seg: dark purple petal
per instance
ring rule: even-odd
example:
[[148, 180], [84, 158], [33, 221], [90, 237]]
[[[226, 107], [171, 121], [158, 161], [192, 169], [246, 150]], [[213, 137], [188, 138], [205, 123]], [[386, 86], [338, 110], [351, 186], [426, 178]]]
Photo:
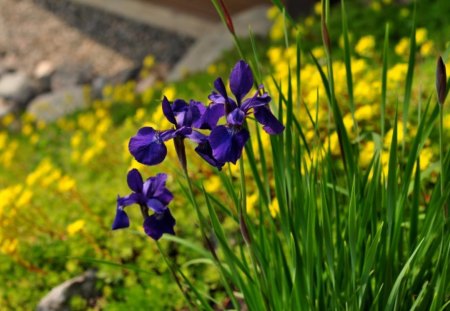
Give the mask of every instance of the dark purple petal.
[[209, 141], [205, 141], [201, 143], [194, 150], [207, 162], [211, 165], [221, 170], [223, 166], [226, 163], [218, 161], [213, 157], [213, 156], [211, 147]]
[[249, 134], [247, 130], [243, 128], [229, 128], [225, 126], [219, 126], [213, 129], [209, 137], [209, 141], [213, 152], [212, 151], [213, 156], [217, 161], [222, 162], [231, 162], [235, 164], [237, 160], [241, 157], [243, 147], [249, 138]]
[[143, 226], [146, 234], [155, 240], [159, 240], [164, 233], [175, 235], [174, 228], [176, 222], [171, 213], [169, 209], [167, 209], [162, 213], [156, 213], [145, 219]]
[[164, 96], [163, 100], [162, 101], [162, 109], [164, 114], [169, 121], [170, 122], [175, 125], [176, 125], [176, 121], [174, 113], [170, 103], [166, 97]]
[[242, 125], [245, 119], [245, 112], [240, 109], [241, 108], [235, 108], [227, 117], [227, 123], [231, 125], [235, 125], [240, 126]]
[[231, 91], [234, 94], [239, 105], [241, 101], [250, 90], [253, 84], [253, 75], [249, 65], [244, 61], [240, 60], [234, 67], [231, 73], [229, 82]]
[[285, 128], [279, 120], [275, 118], [275, 117], [270, 110], [268, 106], [262, 106], [254, 109], [254, 115], [256, 119], [260, 124], [264, 125], [263, 128], [268, 134], [277, 134], [281, 133], [284, 129]]
[[130, 139], [129, 145], [129, 149], [130, 153], [134, 156], [137, 161], [143, 164], [150, 165], [155, 165], [161, 163], [164, 159], [167, 153], [167, 149], [163, 142], [159, 136], [159, 133], [150, 127], [144, 127], [139, 130], [137, 134]]
[[214, 86], [215, 88], [219, 93], [222, 97], [223, 99], [223, 103], [225, 103], [227, 101], [228, 97], [225, 85], [224, 84], [222, 79], [221, 78], [217, 78], [214, 82]]
[[224, 103], [211, 103], [202, 114], [201, 118], [195, 122], [192, 126], [196, 128], [203, 129], [212, 129], [217, 126], [217, 123], [220, 118], [225, 115], [224, 107]]
[[112, 230], [113, 230], [130, 227], [129, 226], [130, 224], [129, 219], [126, 213], [123, 209], [123, 205], [122, 207], [119, 203], [117, 205], [115, 218], [112, 225]]
[[246, 99], [243, 103], [241, 107], [241, 109], [247, 113], [251, 108], [255, 108], [267, 105], [271, 100], [271, 97], [266, 93], [260, 96], [257, 94], [253, 97]]
[[156, 199], [152, 198], [152, 199], [147, 200], [146, 204], [148, 207], [150, 209], [157, 213], [161, 213], [165, 211], [166, 208], [167, 210], [167, 206], [163, 204], [163, 203]]
[[140, 193], [142, 192], [143, 180], [141, 175], [137, 169], [133, 169], [129, 171], [127, 177], [127, 181], [129, 188], [135, 192]]

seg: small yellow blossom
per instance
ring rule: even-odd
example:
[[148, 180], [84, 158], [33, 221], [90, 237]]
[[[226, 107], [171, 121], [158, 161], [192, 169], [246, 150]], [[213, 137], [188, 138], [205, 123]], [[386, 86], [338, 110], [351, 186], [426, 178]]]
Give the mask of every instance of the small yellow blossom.
[[370, 141], [365, 144], [360, 153], [359, 164], [360, 162], [361, 167], [365, 168], [368, 167], [373, 158], [375, 151], [375, 143], [372, 141]]
[[174, 100], [176, 95], [176, 91], [174, 86], [168, 86], [162, 90], [162, 94], [166, 97], [167, 97], [169, 101], [173, 101]]
[[408, 38], [402, 38], [399, 42], [395, 47], [395, 53], [400, 56], [406, 58], [409, 53], [410, 43]]
[[255, 207], [257, 206], [258, 200], [259, 197], [257, 192], [252, 193], [254, 194], [248, 195], [247, 194], [246, 201], [247, 204], [246, 209], [248, 213], [253, 214], [255, 213]]
[[75, 180], [70, 177], [66, 175], [59, 180], [58, 186], [58, 190], [61, 192], [67, 192], [73, 189], [76, 185]]
[[33, 194], [29, 189], [25, 189], [20, 195], [17, 201], [16, 202], [16, 206], [20, 208], [29, 205], [33, 196]]
[[274, 218], [278, 215], [280, 210], [279, 205], [278, 199], [276, 198], [274, 198], [271, 202], [269, 206], [269, 210], [272, 217]]
[[85, 220], [80, 219], [72, 223], [67, 226], [67, 232], [69, 236], [72, 236], [79, 232], [84, 228], [85, 224]]
[[361, 38], [356, 45], [355, 50], [358, 54], [364, 56], [368, 57], [372, 56], [374, 51], [375, 45], [375, 40], [374, 36], [370, 35], [368, 35]]
[[415, 36], [415, 40], [417, 45], [420, 45], [424, 43], [427, 39], [427, 30], [424, 28], [418, 28], [416, 31]]
[[33, 132], [33, 128], [32, 125], [27, 123], [28, 124], [25, 124], [22, 128], [22, 134], [26, 136], [32, 135], [30, 134]]
[[16, 250], [17, 249], [18, 241], [17, 239], [7, 239], [5, 240], [4, 240], [1, 246], [0, 251], [4, 254], [9, 255], [13, 254]]
[[273, 20], [280, 14], [280, 12], [278, 8], [279, 7], [273, 6], [272, 6], [268, 9], [266, 14], [268, 19]]
[[420, 48], [420, 55], [422, 55], [424, 57], [430, 56], [433, 52], [434, 48], [434, 45], [432, 41], [428, 40], [429, 41], [425, 41]]
[[322, 13], [322, 4], [321, 2], [317, 2], [314, 6], [314, 13], [320, 16]]
[[364, 105], [356, 110], [355, 113], [355, 118], [359, 121], [369, 121], [373, 119], [377, 112], [376, 108], [370, 105]]
[[2, 124], [6, 127], [7, 127], [13, 123], [15, 119], [15, 118], [13, 114], [10, 113], [6, 115], [2, 118]]
[[155, 62], [155, 57], [152, 55], [148, 55], [144, 58], [143, 62], [143, 66], [148, 69], [152, 68], [154, 66]]

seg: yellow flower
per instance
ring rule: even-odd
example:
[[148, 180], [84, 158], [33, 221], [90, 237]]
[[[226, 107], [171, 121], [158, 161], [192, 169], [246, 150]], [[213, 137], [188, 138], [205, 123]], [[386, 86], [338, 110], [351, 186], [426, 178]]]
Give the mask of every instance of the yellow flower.
[[59, 180], [58, 186], [58, 190], [61, 192], [67, 192], [73, 189], [76, 185], [75, 180], [70, 177], [66, 175]]
[[26, 124], [22, 127], [22, 134], [26, 136], [29, 136], [33, 131], [33, 127], [29, 124], [28, 123]]
[[356, 45], [355, 50], [360, 55], [369, 57], [373, 55], [374, 50], [375, 46], [375, 40], [374, 36], [368, 35], [361, 38]]
[[154, 66], [155, 62], [155, 57], [152, 55], [148, 55], [144, 58], [143, 62], [143, 66], [148, 69], [152, 68]]
[[325, 57], [325, 52], [323, 47], [316, 47], [312, 50], [312, 54], [318, 59]]
[[314, 6], [314, 13], [320, 16], [322, 13], [322, 4], [321, 2], [317, 2]]
[[373, 119], [377, 112], [375, 107], [368, 105], [366, 105], [359, 108], [355, 111], [355, 118], [359, 121], [369, 121]]
[[416, 31], [415, 36], [416, 44], [419, 45], [423, 44], [427, 39], [427, 30], [424, 28], [418, 28]]
[[271, 20], [274, 20], [280, 13], [279, 8], [275, 6], [271, 6], [267, 11], [267, 18]]
[[218, 176], [214, 175], [214, 176], [209, 177], [204, 184], [204, 185], [206, 192], [211, 193], [216, 193], [222, 186], [221, 180]]
[[162, 94], [167, 97], [167, 98], [169, 101], [173, 101], [174, 100], [176, 95], [176, 91], [174, 86], [167, 86], [162, 90]]
[[432, 54], [434, 49], [434, 45], [432, 41], [428, 40], [429, 41], [424, 42], [422, 46], [420, 48], [420, 55], [422, 55], [424, 57], [428, 56]]
[[250, 195], [247, 195], [246, 201], [247, 205], [246, 208], [248, 213], [252, 214], [255, 212], [255, 208], [257, 205], [258, 199], [259, 197], [257, 192], [254, 193]]
[[370, 6], [373, 11], [379, 12], [381, 9], [381, 4], [377, 1], [372, 1]]
[[359, 160], [360, 166], [364, 168], [368, 167], [373, 158], [375, 151], [375, 143], [372, 141], [370, 141], [366, 143], [360, 153], [360, 157]]
[[269, 210], [271, 214], [272, 217], [274, 218], [278, 215], [280, 210], [279, 205], [277, 198], [274, 198], [270, 204], [269, 206]]
[[15, 118], [13, 114], [10, 113], [6, 115], [2, 118], [2, 124], [6, 127], [10, 125], [14, 122]]
[[2, 244], [0, 251], [4, 254], [9, 255], [13, 254], [16, 250], [17, 249], [18, 241], [17, 239], [6, 239]]
[[6, 147], [8, 136], [9, 135], [5, 132], [0, 132], [0, 150], [1, 150]]
[[420, 159], [420, 170], [424, 170], [424, 169], [428, 168], [431, 163], [433, 156], [433, 152], [431, 148], [424, 148], [421, 152], [419, 157]]
[[29, 189], [25, 189], [20, 195], [18, 200], [16, 202], [16, 206], [20, 208], [28, 205], [30, 202], [33, 196], [33, 194]]
[[68, 232], [69, 236], [72, 236], [79, 232], [83, 229], [85, 225], [85, 221], [81, 219], [72, 223], [67, 226], [67, 234]]
[[399, 42], [395, 47], [395, 52], [396, 54], [405, 58], [408, 55], [409, 51], [409, 45], [410, 47], [409, 39], [407, 38], [402, 38]]

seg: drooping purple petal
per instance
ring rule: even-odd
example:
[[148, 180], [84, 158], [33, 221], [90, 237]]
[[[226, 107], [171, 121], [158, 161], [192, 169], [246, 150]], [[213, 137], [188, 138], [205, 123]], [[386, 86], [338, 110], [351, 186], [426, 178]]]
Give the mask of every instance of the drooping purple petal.
[[244, 101], [241, 107], [241, 109], [247, 113], [251, 108], [255, 108], [263, 106], [265, 106], [271, 101], [271, 97], [266, 93], [260, 96], [258, 93], [252, 97], [245, 100]]
[[176, 121], [174, 113], [170, 103], [168, 99], [164, 96], [163, 100], [162, 101], [162, 109], [164, 114], [169, 121], [170, 122], [175, 125], [176, 125]]
[[261, 107], [256, 107], [254, 110], [254, 114], [255, 118], [259, 123], [263, 125], [263, 129], [269, 134], [277, 134], [281, 133], [284, 129], [285, 128], [281, 122], [273, 115], [268, 106], [259, 106]]
[[129, 219], [126, 213], [123, 209], [123, 206], [122, 206], [118, 204], [116, 209], [116, 213], [115, 218], [112, 225], [112, 230], [113, 230], [130, 227], [129, 226], [130, 224]]
[[222, 162], [231, 162], [235, 164], [237, 160], [241, 157], [243, 147], [249, 138], [249, 134], [247, 130], [243, 128], [232, 129], [225, 126], [219, 126], [213, 129], [209, 137], [209, 141], [213, 152], [212, 151], [213, 156], [217, 161]]
[[135, 192], [140, 193], [142, 193], [143, 180], [141, 175], [137, 169], [133, 169], [129, 171], [127, 175], [127, 181], [129, 188]]
[[195, 122], [192, 126], [199, 129], [212, 129], [216, 126], [219, 119], [225, 114], [224, 107], [224, 103], [211, 103], [205, 110], [202, 114], [201, 118]]
[[207, 162], [211, 165], [221, 170], [223, 166], [226, 163], [222, 162], [221, 162], [214, 158], [212, 152], [213, 152], [211, 147], [209, 141], [205, 141], [201, 143], [194, 150]]
[[176, 222], [169, 209], [167, 209], [162, 213], [156, 213], [145, 219], [143, 225], [145, 233], [149, 236], [155, 240], [159, 240], [164, 233], [175, 235], [174, 228]]
[[167, 149], [160, 137], [157, 131], [150, 127], [143, 127], [138, 131], [137, 135], [133, 136], [130, 140], [129, 145], [129, 149], [130, 153], [134, 156], [137, 161], [143, 164], [150, 165], [155, 165], [161, 163], [164, 159], [167, 153]]
[[235, 108], [227, 117], [227, 123], [234, 126], [242, 126], [243, 123], [245, 119], [245, 112], [240, 109], [241, 108]]
[[230, 88], [233, 94], [234, 94], [239, 105], [241, 101], [250, 90], [253, 84], [253, 75], [249, 65], [244, 61], [240, 60], [234, 67], [230, 75], [229, 84], [230, 84]]

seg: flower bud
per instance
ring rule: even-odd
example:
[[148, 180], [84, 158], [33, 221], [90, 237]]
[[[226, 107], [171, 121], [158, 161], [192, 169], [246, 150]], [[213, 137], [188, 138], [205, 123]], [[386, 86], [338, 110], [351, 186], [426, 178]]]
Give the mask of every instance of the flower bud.
[[447, 81], [446, 68], [444, 63], [442, 59], [442, 57], [439, 57], [437, 61], [436, 78], [436, 83], [437, 95], [439, 104], [443, 105], [444, 102], [447, 94]]

